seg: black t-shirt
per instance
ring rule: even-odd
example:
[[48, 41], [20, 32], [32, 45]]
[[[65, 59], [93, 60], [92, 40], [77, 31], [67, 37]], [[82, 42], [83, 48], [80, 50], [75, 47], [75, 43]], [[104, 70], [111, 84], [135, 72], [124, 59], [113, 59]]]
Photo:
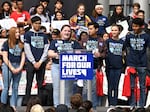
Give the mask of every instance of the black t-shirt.
[[77, 25], [80, 26], [85, 26], [85, 16], [81, 17], [82, 16], [77, 15]]

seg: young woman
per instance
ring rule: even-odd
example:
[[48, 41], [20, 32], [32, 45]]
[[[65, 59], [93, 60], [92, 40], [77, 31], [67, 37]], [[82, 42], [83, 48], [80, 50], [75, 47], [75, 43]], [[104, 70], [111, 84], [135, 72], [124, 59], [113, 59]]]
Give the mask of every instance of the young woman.
[[6, 1], [2, 3], [0, 11], [0, 19], [9, 18], [11, 13], [11, 6], [10, 2]]
[[109, 26], [108, 19], [106, 16], [102, 15], [104, 6], [101, 4], [96, 4], [94, 9], [92, 13], [91, 19], [94, 23], [95, 22], [99, 24], [98, 35], [100, 35], [101, 36], [105, 31], [106, 33], [105, 28]]
[[110, 37], [109, 33], [105, 32], [102, 36], [103, 40], [105, 41], [110, 38]]
[[48, 22], [49, 17], [48, 19], [46, 15], [44, 12], [44, 6], [41, 4], [40, 4], [36, 6], [34, 10], [34, 15], [33, 13], [32, 17], [35, 16], [39, 16], [41, 18], [41, 22]]
[[10, 105], [15, 109], [17, 105], [18, 87], [21, 76], [21, 72], [23, 68], [25, 60], [25, 56], [23, 46], [23, 44], [20, 39], [19, 29], [15, 27], [12, 27], [9, 31], [8, 41], [7, 41], [3, 44], [2, 49], [3, 60], [4, 62], [2, 66], [2, 71], [4, 83], [4, 89], [2, 91], [1, 98], [1, 102], [5, 104], [7, 104], [8, 94], [9, 89], [11, 80], [12, 80], [12, 94], [10, 100]]
[[[59, 70], [60, 72], [59, 63], [59, 53], [61, 53], [61, 50], [65, 51], [66, 53], [69, 49], [69, 51], [75, 49], [81, 49], [81, 48], [78, 42], [73, 40], [71, 40], [71, 27], [68, 25], [64, 25], [61, 30], [61, 40], [53, 40], [50, 45], [48, 53], [48, 55], [51, 59], [52, 58], [53, 63], [52, 66], [52, 71], [53, 87], [53, 93], [54, 105], [55, 107], [60, 104], [59, 99], [60, 101], [60, 93], [59, 95], [60, 91], [60, 74]], [[70, 96], [72, 95], [72, 91], [73, 87], [72, 88], [73, 82], [74, 81], [66, 81], [65, 84], [65, 104], [70, 105]]]
[[0, 31], [0, 38], [7, 38], [7, 30], [3, 28], [1, 28]]
[[110, 38], [106, 41], [107, 47], [108, 51], [107, 49], [106, 65], [108, 68], [107, 76], [108, 80], [108, 97], [109, 105], [115, 106], [117, 105], [118, 91], [118, 87], [120, 78], [123, 65], [122, 57], [124, 46], [124, 41], [120, 39], [119, 40], [119, 35], [121, 32], [121, 27], [119, 25], [114, 24], [111, 28], [112, 38]]
[[63, 20], [64, 18], [63, 13], [61, 11], [57, 11], [55, 12], [55, 16], [54, 20]]
[[[87, 27], [89, 22], [91, 22], [91, 20], [85, 13], [85, 5], [81, 3], [80, 3], [77, 8], [77, 14], [76, 14], [71, 17], [69, 21], [72, 28], [73, 29], [74, 29], [77, 33], [78, 29], [80, 29], [80, 25], [81, 26]], [[79, 36], [78, 34], [77, 36]]]
[[110, 24], [113, 25], [111, 24], [116, 24], [118, 22], [122, 22], [120, 21], [126, 20], [126, 18], [123, 13], [123, 8], [119, 5], [117, 6], [116, 6], [113, 12], [113, 14], [110, 18]]
[[89, 37], [88, 33], [83, 31], [83, 33], [82, 31], [79, 37], [78, 41], [82, 48], [85, 49], [86, 47], [86, 43]]

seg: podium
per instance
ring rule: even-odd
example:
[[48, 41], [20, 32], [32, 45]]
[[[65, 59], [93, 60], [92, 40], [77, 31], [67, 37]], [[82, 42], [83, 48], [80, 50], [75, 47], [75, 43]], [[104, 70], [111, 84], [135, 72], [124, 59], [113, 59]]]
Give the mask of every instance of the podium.
[[61, 51], [59, 52], [60, 56], [59, 54], [60, 73], [60, 104], [65, 104], [65, 94], [66, 96], [65, 89], [65, 81], [70, 80], [87, 80], [87, 99], [90, 100], [92, 99], [91, 93], [92, 89], [91, 85], [91, 81], [93, 78], [93, 54], [90, 52], [84, 49], [73, 49], [75, 50]]

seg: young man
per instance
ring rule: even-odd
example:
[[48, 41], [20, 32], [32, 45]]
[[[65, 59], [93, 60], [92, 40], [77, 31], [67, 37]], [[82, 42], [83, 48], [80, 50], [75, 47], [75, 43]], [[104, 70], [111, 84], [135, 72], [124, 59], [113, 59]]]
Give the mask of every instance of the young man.
[[128, 49], [129, 52], [127, 54], [127, 66], [134, 67], [136, 69], [137, 73], [136, 73], [139, 78], [140, 90], [140, 98], [138, 103], [137, 104], [134, 91], [135, 85], [135, 80], [136, 76], [135, 74], [131, 74], [130, 76], [131, 90], [131, 95], [129, 99], [130, 106], [137, 106], [144, 107], [145, 103], [146, 91], [145, 93], [146, 88], [145, 86], [146, 72], [147, 62], [146, 53], [146, 49], [149, 45], [150, 47], [150, 36], [143, 31], [144, 20], [143, 20], [139, 18], [134, 18], [132, 22], [132, 27], [133, 31], [129, 33], [126, 37], [125, 44]]
[[16, 22], [18, 26], [24, 26], [30, 24], [30, 14], [26, 11], [23, 10], [23, 1], [22, 0], [18, 0], [16, 1], [17, 9], [17, 10], [13, 12], [12, 13], [10, 17], [11, 18], [13, 18]]
[[47, 58], [47, 54], [49, 46], [48, 42], [48, 38], [47, 37], [44, 33], [40, 31], [41, 24], [41, 20], [40, 17], [36, 16], [35, 15], [32, 19], [31, 17], [32, 29], [30, 31], [26, 32], [24, 38], [25, 38], [24, 43], [24, 48], [27, 60], [26, 66], [27, 76], [26, 94], [25, 97], [23, 104], [26, 104], [28, 100], [29, 99], [31, 94], [31, 89], [34, 75], [36, 72], [36, 77], [38, 88], [38, 94], [39, 98], [41, 98], [42, 88], [42, 84], [44, 79], [45, 67], [45, 61]]
[[[96, 109], [96, 106], [101, 106], [101, 96], [98, 96], [96, 90], [96, 72], [97, 68], [99, 71], [103, 63], [103, 59], [105, 58], [106, 50], [106, 44], [105, 44], [103, 39], [97, 35], [97, 34], [99, 27], [98, 23], [94, 22], [91, 22], [89, 23], [88, 24], [89, 38], [87, 42], [86, 43], [86, 50], [91, 52], [93, 53], [94, 63], [93, 75], [92, 86], [92, 96], [93, 108]], [[88, 93], [84, 90], [85, 88], [83, 87], [83, 95], [85, 95]], [[85, 83], [86, 85], [86, 82]], [[85, 92], [87, 93], [84, 93]]]
[[145, 11], [143, 10], [139, 10], [137, 13], [137, 17], [142, 19], [144, 22], [143, 29], [146, 33], [147, 31], [148, 27], [147, 29], [148, 25], [144, 20], [145, 20]]
[[132, 6], [132, 11], [129, 15], [132, 19], [137, 18], [137, 13], [139, 9], [140, 11], [140, 4], [138, 3], [134, 3]]
[[140, 9], [140, 4], [138, 3], [134, 3], [132, 6], [132, 11], [128, 16], [127, 18], [129, 26], [129, 31], [132, 31], [132, 20], [136, 18], [137, 18], [137, 13]]

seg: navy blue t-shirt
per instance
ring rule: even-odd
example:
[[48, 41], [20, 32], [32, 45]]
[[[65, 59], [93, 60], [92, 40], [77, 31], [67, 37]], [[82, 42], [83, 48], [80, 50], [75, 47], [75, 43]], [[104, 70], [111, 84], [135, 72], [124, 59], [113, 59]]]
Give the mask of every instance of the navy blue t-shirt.
[[149, 45], [150, 48], [150, 36], [144, 32], [140, 33], [142, 34], [136, 35], [132, 33], [128, 34], [126, 37], [125, 43], [126, 45], [129, 49], [128, 48], [127, 59], [127, 64], [128, 66], [139, 67], [145, 67], [147, 66], [147, 62], [146, 49]]
[[2, 47], [2, 51], [4, 51], [8, 52], [8, 60], [12, 63], [20, 63], [21, 59], [21, 55], [24, 50], [22, 47], [21, 49], [17, 43], [14, 48], [9, 48], [8, 43], [8, 41], [5, 41]]
[[98, 23], [99, 25], [98, 34], [101, 35], [106, 32], [105, 29], [105, 28], [109, 26], [108, 18], [106, 16], [100, 15], [96, 18], [95, 19], [92, 15], [91, 19], [92, 21]]
[[125, 49], [124, 42], [122, 39], [116, 40], [115, 40], [111, 38], [110, 38], [106, 41], [107, 47], [107, 58], [106, 56], [107, 63], [106, 63], [108, 67], [108, 68], [112, 68], [119, 69], [123, 67], [123, 63], [122, 58], [123, 50]]
[[[103, 50], [104, 45], [104, 41], [100, 40], [100, 37], [95, 37], [97, 38], [93, 37], [89, 37], [88, 41], [86, 43], [86, 49], [87, 51], [92, 53], [97, 52], [101, 51], [100, 50], [101, 47]], [[94, 56], [93, 54], [94, 68], [94, 69], [98, 68], [98, 66], [100, 62], [101, 59], [102, 61], [101, 57], [96, 57], [98, 58], [94, 57]]]
[[[73, 40], [69, 41], [71, 40], [52, 40], [51, 44], [50, 45], [49, 50], [54, 50], [54, 52], [59, 53], [63, 52], [63, 53], [68, 51], [72, 51], [74, 49], [82, 49], [82, 48], [78, 42]], [[59, 59], [56, 59], [54, 58], [52, 59], [54, 63], [59, 64]]]
[[40, 60], [42, 55], [43, 55], [44, 49], [44, 47], [47, 43], [48, 45], [48, 39], [47, 35], [46, 35], [42, 32], [34, 33], [36, 32], [29, 31], [27, 32], [26, 32], [24, 36], [25, 40], [26, 41], [24, 41], [27, 45], [28, 43], [31, 49], [31, 51], [36, 62]]

